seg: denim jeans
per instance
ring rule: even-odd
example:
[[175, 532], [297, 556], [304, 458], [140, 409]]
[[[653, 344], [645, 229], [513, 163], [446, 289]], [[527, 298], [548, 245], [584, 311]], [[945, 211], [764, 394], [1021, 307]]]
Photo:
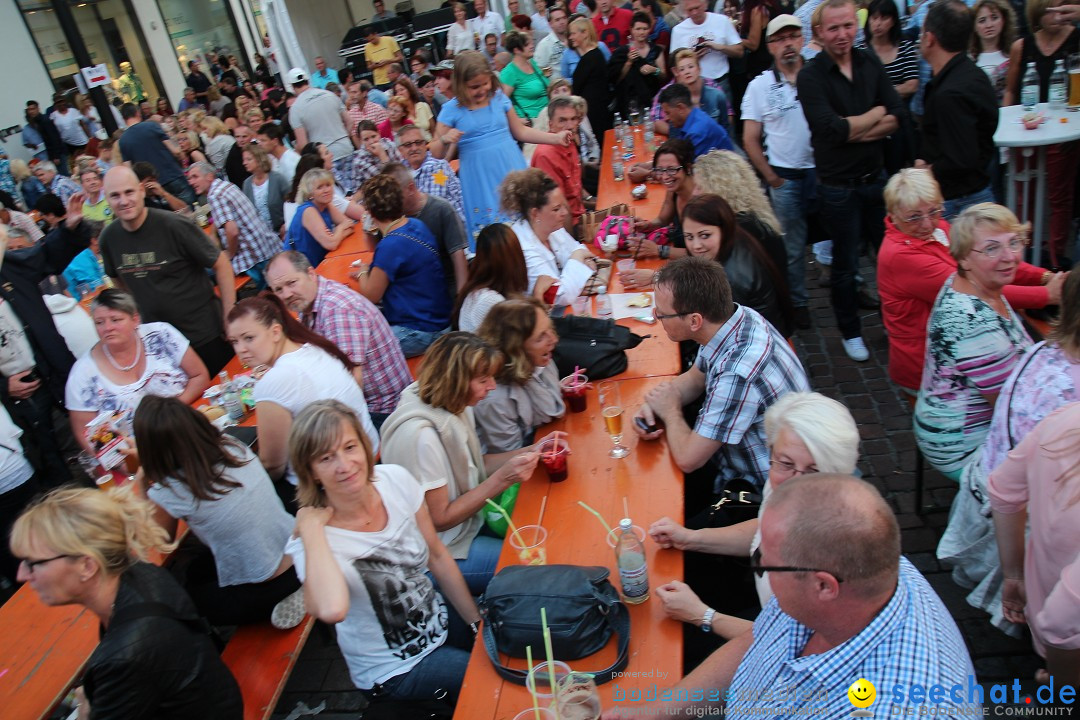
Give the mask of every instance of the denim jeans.
[[254, 265], [250, 268], [244, 271], [252, 281], [256, 290], [263, 290], [267, 288], [267, 283], [265, 279], [265, 269], [270, 259], [266, 259]]
[[180, 177], [166, 183], [161, 184], [162, 188], [167, 192], [190, 205], [195, 203], [197, 197], [193, 189], [184, 177]]
[[429, 346], [442, 335], [448, 332], [449, 328], [433, 332], [422, 331], [398, 325], [394, 325], [390, 328], [400, 344], [406, 359], [424, 354]]
[[773, 166], [773, 170], [786, 182], [778, 188], [769, 188], [769, 193], [775, 213], [784, 231], [783, 235], [787, 258], [787, 274], [792, 303], [796, 307], [807, 306], [808, 298], [806, 286], [805, 255], [807, 239], [807, 216], [813, 211], [817, 201], [816, 173], [814, 168], [794, 169]]
[[991, 186], [987, 186], [973, 193], [944, 201], [945, 220], [951, 221], [965, 209], [976, 204], [989, 202], [992, 203], [996, 201]]
[[857, 276], [860, 253], [864, 239], [877, 248], [883, 239], [885, 208], [883, 198], [884, 179], [880, 178], [867, 184], [848, 186], [832, 185], [819, 182], [818, 192], [822, 218], [833, 240], [833, 250], [831, 299], [840, 332], [844, 339], [861, 337], [861, 328], [857, 292]]

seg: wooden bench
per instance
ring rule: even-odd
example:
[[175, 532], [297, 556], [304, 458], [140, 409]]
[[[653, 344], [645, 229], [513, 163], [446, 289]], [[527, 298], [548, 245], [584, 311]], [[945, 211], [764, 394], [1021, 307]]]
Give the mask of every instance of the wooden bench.
[[244, 720], [266, 720], [273, 713], [279, 698], [314, 624], [314, 619], [309, 614], [301, 624], [291, 630], [283, 631], [274, 628], [267, 623], [239, 627], [229, 642], [221, 657], [239, 683], [243, 698], [244, 710]]

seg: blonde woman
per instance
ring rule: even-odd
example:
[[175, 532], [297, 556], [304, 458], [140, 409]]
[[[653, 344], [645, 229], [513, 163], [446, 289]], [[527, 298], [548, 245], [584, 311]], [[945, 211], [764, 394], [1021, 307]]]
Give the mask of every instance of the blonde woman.
[[231, 149], [236, 142], [235, 138], [231, 135], [223, 121], [216, 117], [210, 116], [203, 119], [201, 126], [206, 142], [206, 155], [211, 164], [220, 172], [224, 172], [225, 163]]
[[589, 108], [588, 116], [593, 130], [598, 138], [603, 137], [604, 132], [612, 127], [612, 115], [608, 108], [611, 98], [608, 74], [608, 62], [598, 45], [596, 28], [590, 20], [583, 18], [577, 18], [569, 25], [569, 39], [580, 58], [573, 72], [572, 93], [585, 99]]
[[207, 157], [200, 148], [201, 144], [198, 134], [193, 131], [181, 130], [176, 135], [176, 143], [180, 150], [180, 165], [185, 169], [195, 163], [200, 162], [209, 162]]
[[316, 168], [306, 172], [300, 182], [296, 199], [300, 204], [292, 218], [285, 242], [287, 249], [294, 249], [304, 254], [315, 268], [329, 251], [336, 249], [351, 230], [354, 223], [349, 219], [333, 204], [335, 183], [334, 176], [328, 171]]
[[[151, 552], [172, 550], [166, 531], [154, 522], [150, 503], [135, 496], [130, 488], [105, 492], [94, 489], [63, 488], [52, 492], [26, 509], [12, 528], [10, 543], [12, 554], [21, 559], [17, 580], [27, 583], [47, 606], [82, 605], [98, 618], [101, 628], [100, 640], [86, 664], [82, 687], [75, 692], [82, 699], [79, 718], [109, 717], [147, 720], [172, 717], [197, 717], [215, 720], [239, 720], [243, 715], [241, 693], [208, 634], [196, 629], [198, 616], [190, 598], [169, 572], [146, 561]], [[147, 603], [154, 603], [160, 608], [146, 613]]]

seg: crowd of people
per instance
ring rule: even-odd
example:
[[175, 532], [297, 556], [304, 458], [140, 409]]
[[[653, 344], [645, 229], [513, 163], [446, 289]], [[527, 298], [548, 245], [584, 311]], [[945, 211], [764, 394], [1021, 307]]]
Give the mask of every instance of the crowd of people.
[[[653, 318], [682, 355], [684, 372], [649, 390], [632, 423], [642, 442], [664, 442], [685, 480], [685, 522], [655, 517], [648, 541], [687, 553], [687, 577], [655, 588], [668, 617], [703, 629], [681, 688], [730, 688], [729, 711], [749, 717], [793, 698], [743, 692], [782, 681], [809, 691], [840, 662], [846, 671], [828, 712], [846, 714], [849, 682], [963, 684], [975, 671], [956, 625], [929, 584], [901, 553], [898, 521], [880, 493], [858, 476], [859, 428], [845, 404], [815, 391], [790, 338], [810, 329], [807, 248], [812, 245], [848, 359], [867, 362], [859, 309], [879, 308], [888, 334], [889, 379], [912, 401], [914, 438], [926, 462], [959, 485], [939, 555], [995, 625], [1010, 633], [1026, 622], [1049, 675], [1080, 682], [1080, 472], [1080, 274], [1070, 273], [1080, 142], [1048, 149], [1050, 231], [1044, 268], [1022, 261], [1031, 230], [1003, 205], [1002, 153], [993, 143], [1000, 105], [1014, 103], [1029, 64], [1046, 101], [1055, 63], [1080, 49], [1080, 8], [1054, 0], [1028, 0], [1022, 18], [1003, 0], [931, 0], [900, 12], [892, 0], [719, 3], [712, 13], [704, 0], [554, 3], [504, 18], [474, 0], [475, 18], [458, 2], [441, 63], [367, 27], [364, 60], [372, 79], [314, 58], [315, 73], [296, 68], [274, 77], [262, 57], [253, 79], [223, 54], [204, 71], [192, 60], [176, 113], [168, 99], [116, 107], [120, 132], [105, 138], [83, 98], [60, 93], [46, 110], [29, 100], [23, 137], [33, 162], [0, 160], [0, 334], [0, 576], [9, 584], [28, 582], [46, 604], [84, 604], [104, 630], [79, 691], [85, 717], [239, 717], [240, 694], [200, 624], [297, 626], [306, 613], [333, 625], [354, 686], [371, 698], [456, 700], [481, 619], [475, 602], [495, 573], [503, 538], [483, 521], [485, 503], [533, 476], [542, 443], [564, 443], [563, 433], [537, 431], [566, 412], [553, 357], [559, 339], [552, 322], [610, 276], [582, 222], [595, 205], [606, 133], [620, 117], [651, 122], [662, 143], [627, 175], [666, 194], [657, 217], [606, 220], [636, 258], [657, 258], [660, 270], [619, 270], [625, 289], [653, 291]], [[234, 356], [253, 372], [257, 446], [247, 447], [192, 407]], [[134, 483], [100, 493], [73, 459], [95, 452], [87, 429], [102, 412], [130, 415]], [[376, 241], [371, 259], [352, 264], [355, 290], [318, 272], [326, 256], [359, 232]], [[181, 519], [205, 547], [180, 579], [146, 561], [153, 550], [171, 551]], [[1034, 344], [1020, 312], [1059, 306], [1052, 335]], [[750, 513], [725, 506], [733, 495], [761, 497]], [[876, 287], [859, 269], [864, 252], [877, 266]], [[965, 713], [978, 701], [943, 699]], [[423, 356], [415, 381], [406, 359]], [[73, 301], [93, 295], [87, 314]]]

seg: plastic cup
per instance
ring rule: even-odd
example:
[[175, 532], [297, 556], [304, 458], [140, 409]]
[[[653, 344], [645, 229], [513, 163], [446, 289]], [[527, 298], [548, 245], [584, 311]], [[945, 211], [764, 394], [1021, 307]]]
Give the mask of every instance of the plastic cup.
[[620, 272], [629, 272], [636, 269], [636, 261], [632, 258], [618, 260], [616, 263], [617, 270]]
[[581, 317], [589, 316], [589, 297], [578, 297], [572, 301], [572, 309], [573, 315]]
[[540, 447], [540, 461], [546, 470], [551, 482], [561, 482], [567, 479], [568, 471], [568, 463], [569, 447], [564, 440], [547, 440]]
[[[607, 543], [611, 548], [615, 548], [618, 543], [620, 529], [616, 527], [609, 532], [606, 537]], [[646, 532], [642, 527], [635, 525], [632, 526], [632, 531], [640, 541], [644, 544], [646, 539]]]
[[111, 472], [102, 466], [96, 455], [86, 451], [80, 451], [78, 458], [78, 462], [80, 466], [91, 480], [95, 483], [98, 488], [103, 490], [107, 489], [113, 485], [113, 476]]
[[556, 715], [550, 708], [539, 708], [538, 710], [530, 708], [520, 712], [515, 716], [514, 720], [556, 720]]
[[[540, 704], [550, 704], [553, 700], [555, 693], [550, 684], [550, 676], [548, 672], [549, 663], [545, 661], [536, 664], [526, 678], [526, 686], [532, 695], [536, 697]], [[571, 669], [565, 662], [556, 661], [552, 663], [557, 686], [566, 677], [572, 673]]]
[[566, 403], [571, 412], [578, 413], [583, 412], [587, 409], [586, 395], [588, 378], [585, 374], [580, 374], [567, 376], [561, 380], [560, 384], [563, 396]]
[[556, 696], [557, 707], [560, 717], [569, 720], [577, 718], [599, 718], [602, 708], [595, 681], [591, 674], [585, 673], [572, 672], [558, 682], [558, 692]]
[[537, 525], [526, 525], [518, 528], [518, 533], [509, 532], [509, 536], [511, 545], [517, 555], [519, 563], [526, 565], [546, 565], [546, 546], [547, 531], [544, 527]]

